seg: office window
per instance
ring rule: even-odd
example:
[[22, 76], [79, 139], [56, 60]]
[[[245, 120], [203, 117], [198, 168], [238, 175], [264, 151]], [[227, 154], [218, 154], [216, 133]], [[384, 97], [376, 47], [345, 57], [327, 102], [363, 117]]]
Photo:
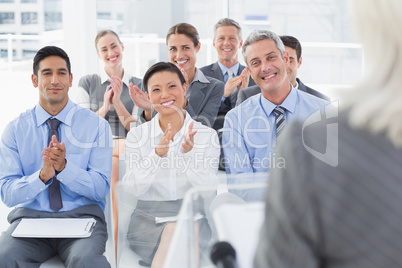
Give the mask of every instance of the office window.
[[14, 12], [0, 12], [0, 24], [13, 24], [15, 23]]
[[0, 0], [0, 3], [14, 3], [14, 0]]
[[21, 24], [23, 25], [34, 24], [38, 24], [38, 13], [34, 12], [22, 12], [21, 15]]
[[21, 3], [37, 3], [37, 0], [21, 0]]
[[111, 13], [109, 12], [98, 12], [97, 14], [97, 18], [99, 19], [110, 20], [111, 18]]
[[24, 49], [23, 52], [23, 57], [25, 58], [29, 58], [29, 59], [34, 57], [37, 52], [37, 50], [28, 50]]
[[[7, 58], [8, 56], [8, 50], [6, 49], [0, 49], [0, 58]], [[15, 58], [16, 54], [16, 50], [13, 50], [13, 55]]]
[[60, 12], [45, 12], [45, 30], [52, 30], [61, 29], [62, 27], [62, 13]]

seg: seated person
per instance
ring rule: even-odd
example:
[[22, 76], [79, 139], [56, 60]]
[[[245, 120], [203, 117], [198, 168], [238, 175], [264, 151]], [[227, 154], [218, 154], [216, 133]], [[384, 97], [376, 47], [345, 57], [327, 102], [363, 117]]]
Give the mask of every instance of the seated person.
[[[72, 77], [69, 57], [61, 48], [48, 46], [39, 50], [34, 58], [32, 80], [33, 86], [39, 89], [39, 103], [32, 109], [27, 111], [8, 124], [2, 136], [0, 147], [0, 188], [2, 201], [9, 207], [15, 207], [8, 216], [10, 226], [0, 237], [0, 267], [37, 267], [42, 263], [58, 254], [67, 267], [111, 267], [104, 255], [107, 236], [105, 217], [103, 211], [110, 188], [110, 182], [112, 163], [112, 136], [109, 124], [93, 112], [74, 104], [68, 97], [68, 91], [72, 84]], [[96, 218], [96, 225], [90, 237], [84, 239], [60, 238], [15, 238], [11, 235], [22, 218]]]
[[[289, 62], [289, 57], [280, 38], [274, 33], [270, 31], [258, 30], [252, 32], [243, 45], [243, 53], [247, 65], [251, 73], [252, 78], [261, 89], [261, 93], [253, 96], [227, 113], [224, 124], [222, 142], [225, 158], [226, 174], [231, 175], [249, 173], [249, 174], [262, 172], [266, 173], [272, 165], [285, 167], [286, 163], [281, 159], [276, 159], [274, 152], [277, 139], [281, 133], [284, 126], [292, 120], [304, 120], [312, 114], [325, 106], [328, 102], [312, 95], [295, 89], [289, 81], [286, 69]], [[235, 183], [234, 176], [228, 177], [228, 183]]]
[[[327, 96], [318, 91], [307, 86], [297, 77], [297, 73], [302, 63], [302, 48], [300, 43], [295, 37], [291, 36], [285, 36], [280, 36], [280, 37], [285, 47], [285, 51], [289, 54], [289, 65], [287, 69], [289, 80], [294, 88], [305, 92], [328, 101], [330, 100]], [[261, 90], [258, 85], [254, 85], [239, 92], [237, 101], [235, 105], [238, 105], [248, 98], [261, 92]]]
[[227, 112], [235, 106], [238, 92], [245, 88], [255, 85], [255, 82], [251, 79], [248, 71], [238, 60], [238, 52], [243, 43], [240, 24], [232, 19], [228, 18], [223, 18], [216, 23], [214, 27], [214, 36], [213, 43], [218, 55], [218, 61], [212, 64], [205, 66], [199, 69], [206, 75], [215, 78], [225, 83], [224, 93], [219, 110], [218, 115], [213, 128], [217, 130], [221, 129], [223, 126], [224, 118]]
[[[365, 59], [363, 68], [364, 74], [360, 82], [343, 94], [341, 109], [325, 120], [313, 125], [301, 139], [302, 123], [293, 123], [284, 133], [287, 142], [278, 144], [278, 153], [287, 159], [287, 169], [276, 169], [272, 171], [269, 186], [267, 190], [264, 222], [260, 232], [260, 240], [256, 248], [254, 268], [276, 267], [339, 268], [351, 267], [355, 268], [402, 267], [401, 251], [402, 247], [401, 232], [402, 212], [400, 208], [402, 201], [402, 120], [402, 90], [400, 86], [402, 82], [402, 41], [401, 34], [396, 34], [402, 26], [402, 1], [353, 0], [350, 7], [355, 28], [362, 44]], [[305, 144], [319, 151], [326, 149], [325, 154], [317, 155], [312, 154]], [[381, 51], [393, 52], [386, 56]]]
[[[126, 160], [126, 173], [123, 178], [124, 187], [134, 193], [138, 198], [137, 206], [132, 215], [127, 236], [130, 246], [142, 259], [145, 263], [152, 264], [152, 267], [162, 267], [175, 226], [175, 222], [155, 223], [155, 217], [161, 217], [174, 216], [178, 214], [185, 192], [193, 186], [216, 185], [219, 154], [219, 143], [216, 131], [197, 122], [183, 108], [186, 101], [187, 84], [180, 70], [172, 63], [159, 62], [150, 67], [144, 76], [143, 81], [144, 88], [147, 92], [150, 102], [158, 113], [153, 119], [130, 130], [127, 136], [125, 152]], [[206, 218], [204, 218], [198, 221], [200, 241], [210, 238], [210, 230]]]
[[[188, 89], [186, 93], [186, 99], [183, 107], [195, 121], [200, 122], [209, 127], [213, 127], [220, 105], [224, 90], [224, 83], [212, 77], [205, 76], [202, 71], [196, 68], [196, 55], [201, 48], [201, 44], [197, 29], [192, 25], [185, 23], [180, 23], [171, 27], [168, 32], [166, 38], [170, 62], [178, 66], [182, 72], [188, 85]], [[140, 123], [150, 120], [155, 114], [152, 106], [149, 102], [145, 93], [141, 91], [137, 86], [131, 86], [136, 94], [132, 94], [131, 96], [135, 104], [144, 110], [139, 119]]]
[[114, 231], [115, 239], [117, 239], [118, 213], [117, 200], [115, 186], [119, 179], [119, 155], [124, 153], [124, 148], [125, 138], [130, 128], [130, 124], [136, 121], [138, 109], [129, 96], [129, 84], [132, 83], [142, 88], [142, 80], [131, 75], [126, 72], [123, 67], [123, 57], [124, 45], [117, 34], [111, 30], [102, 30], [97, 35], [95, 39], [95, 46], [98, 57], [104, 62], [104, 67], [99, 74], [92, 74], [84, 76], [79, 80], [78, 89], [76, 96], [76, 102], [82, 106], [91, 110], [107, 120], [111, 127], [113, 136], [113, 152], [111, 184], [112, 200], [114, 224]]

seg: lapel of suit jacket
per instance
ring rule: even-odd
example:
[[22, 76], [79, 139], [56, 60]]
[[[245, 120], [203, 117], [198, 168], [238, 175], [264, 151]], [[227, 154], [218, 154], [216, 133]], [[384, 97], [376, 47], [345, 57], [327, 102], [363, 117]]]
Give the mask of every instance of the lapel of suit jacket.
[[239, 65], [238, 72], [237, 76], [239, 76], [242, 72], [244, 69], [246, 67], [240, 64]]
[[198, 81], [196, 81], [191, 84], [190, 83], [191, 93], [191, 98], [188, 103], [190, 103], [192, 108], [196, 115], [199, 115], [201, 108], [205, 105], [201, 105], [205, 102], [207, 93], [207, 85], [209, 84], [202, 83]]
[[219, 66], [217, 62], [213, 64], [211, 68], [211, 72], [210, 76], [215, 78], [223, 82], [224, 82], [224, 78], [222, 74], [222, 71]]
[[298, 89], [306, 92], [307, 90], [306, 91], [306, 86], [299, 80], [301, 79], [296, 78], [296, 80], [298, 84]]

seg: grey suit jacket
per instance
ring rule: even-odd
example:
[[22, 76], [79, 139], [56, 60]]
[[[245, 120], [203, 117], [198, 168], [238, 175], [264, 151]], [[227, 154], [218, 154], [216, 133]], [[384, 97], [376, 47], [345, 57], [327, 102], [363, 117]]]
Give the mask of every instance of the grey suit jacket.
[[193, 82], [190, 86], [192, 92], [186, 108], [185, 108], [192, 117], [195, 120], [207, 126], [212, 128], [214, 124], [220, 105], [221, 101], [224, 91], [224, 86], [223, 82], [211, 77], [205, 76], [210, 83], [202, 83], [198, 81]]
[[[261, 92], [260, 88], [256, 85], [255, 86], [249, 87], [242, 90], [238, 93], [238, 95], [236, 105], [237, 106], [239, 105], [248, 98]], [[330, 101], [330, 98], [316, 90], [313, 89], [307, 86], [306, 87], [299, 78], [296, 78], [297, 81], [299, 85], [298, 89], [305, 92], [325, 100]]]
[[[239, 90], [236, 87], [230, 96], [230, 98], [226, 98], [225, 100], [221, 102], [219, 107], [218, 116], [213, 127], [213, 128], [217, 130], [222, 128], [223, 124], [224, 118], [227, 112], [236, 106], [237, 98]], [[215, 63], [205, 66], [199, 69], [207, 76], [212, 77], [224, 82], [224, 78], [221, 70], [217, 61]], [[240, 75], [243, 70], [246, 67], [240, 64], [239, 67], [238, 72], [236, 76]], [[248, 87], [255, 85], [254, 80], [250, 77]]]
[[[199, 69], [207, 76], [209, 76], [217, 79], [223, 82], [224, 82], [224, 78], [222, 74], [222, 72], [217, 61], [215, 63], [205, 66]], [[237, 88], [232, 92], [231, 97], [231, 108], [235, 107], [237, 99], [238, 88], [237, 90]], [[246, 67], [240, 64], [239, 65], [238, 74], [237, 72], [236, 76], [239, 76], [244, 69]], [[250, 77], [248, 87], [255, 85], [255, 84], [254, 80]]]
[[[254, 267], [259, 268], [271, 267], [348, 268], [402, 267], [402, 243], [401, 234], [402, 210], [400, 209], [402, 202], [402, 149], [394, 147], [384, 134], [372, 134], [349, 126], [347, 112], [340, 112], [338, 117], [315, 122], [303, 129], [303, 122], [288, 126], [283, 135], [277, 149], [277, 157], [283, 157], [287, 167], [278, 167], [271, 170], [266, 198], [266, 208], [265, 221], [262, 227]], [[335, 125], [338, 131], [333, 131]]]

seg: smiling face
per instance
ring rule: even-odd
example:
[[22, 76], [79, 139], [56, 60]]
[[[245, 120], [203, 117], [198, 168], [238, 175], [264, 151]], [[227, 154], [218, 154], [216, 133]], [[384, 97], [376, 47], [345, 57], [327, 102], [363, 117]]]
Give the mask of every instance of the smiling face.
[[238, 59], [238, 50], [242, 45], [242, 41], [239, 35], [239, 30], [234, 26], [222, 26], [216, 29], [213, 45], [216, 49], [218, 54], [219, 61], [226, 66], [227, 63], [229, 68], [236, 64]]
[[168, 50], [170, 62], [179, 66], [184, 69], [187, 73], [192, 72], [195, 70], [196, 59], [196, 55], [200, 48], [200, 42], [196, 47], [192, 40], [187, 36], [183, 34], [173, 34], [167, 39]]
[[120, 43], [118, 39], [115, 35], [109, 33], [100, 38], [96, 46], [97, 50], [97, 54], [100, 59], [104, 62], [106, 67], [114, 67], [122, 64], [122, 52], [124, 51], [124, 47], [123, 43]]
[[38, 69], [38, 75], [33, 74], [31, 78], [34, 87], [39, 89], [39, 101], [41, 105], [50, 115], [54, 113], [51, 111], [57, 110], [61, 111], [68, 102], [68, 93], [69, 89], [72, 85], [72, 75], [68, 71], [66, 62], [63, 58], [56, 56], [49, 56], [40, 61]]
[[153, 74], [148, 80], [148, 95], [151, 103], [155, 109], [161, 116], [168, 115], [180, 112], [182, 113], [183, 108], [185, 101], [185, 96], [187, 89], [186, 84], [182, 84], [177, 74], [173, 72], [169, 71], [164, 71]]
[[289, 61], [288, 53], [286, 51], [282, 59], [281, 53], [277, 47], [275, 41], [268, 39], [264, 40], [258, 41], [247, 46], [245, 53], [248, 67], [251, 73], [252, 78], [261, 89], [263, 94], [275, 94], [283, 90], [289, 89], [290, 85], [287, 77], [287, 73], [286, 69]]
[[287, 51], [289, 55], [289, 66], [287, 69], [287, 71], [290, 83], [294, 86], [296, 85], [296, 80], [298, 68], [299, 68], [302, 62], [302, 56], [298, 61], [297, 58], [296, 50], [290, 47], [286, 46], [285, 47], [285, 51]]

